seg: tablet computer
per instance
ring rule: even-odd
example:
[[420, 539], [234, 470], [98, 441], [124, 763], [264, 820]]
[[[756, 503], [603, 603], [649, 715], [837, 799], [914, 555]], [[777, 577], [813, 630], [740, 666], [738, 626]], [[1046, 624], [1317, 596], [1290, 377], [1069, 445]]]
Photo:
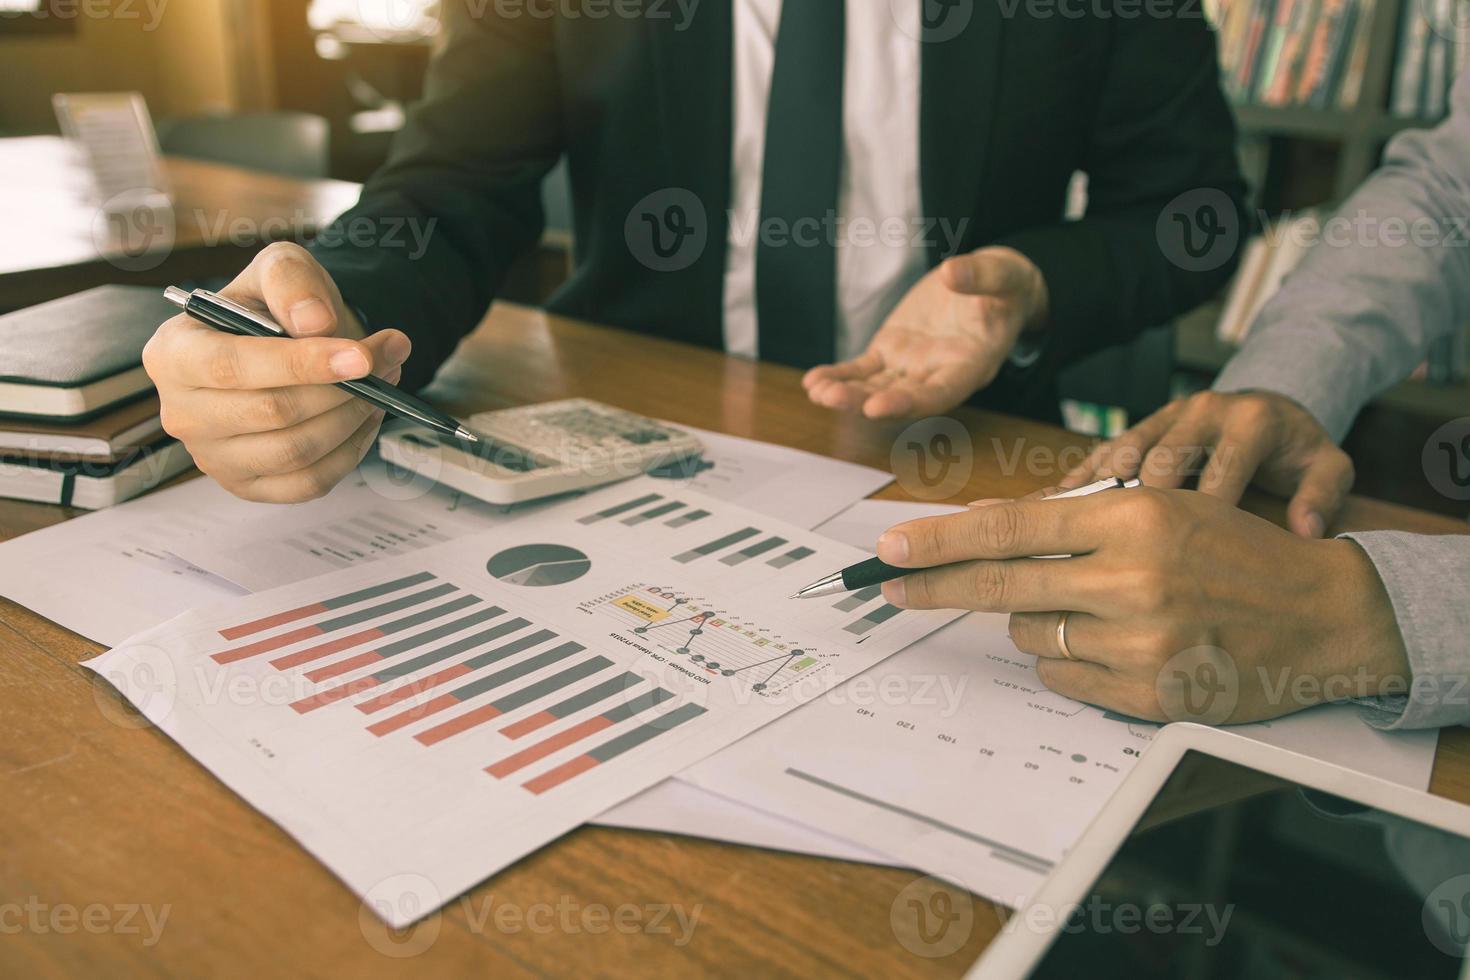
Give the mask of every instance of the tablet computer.
[[1274, 978], [1467, 978], [1466, 949], [1470, 942], [1470, 808], [1212, 728], [1179, 723], [1166, 727], [1073, 849], [1024, 908], [1015, 911], [969, 976], [985, 978], [1188, 978], [1192, 980], [1270, 980]]

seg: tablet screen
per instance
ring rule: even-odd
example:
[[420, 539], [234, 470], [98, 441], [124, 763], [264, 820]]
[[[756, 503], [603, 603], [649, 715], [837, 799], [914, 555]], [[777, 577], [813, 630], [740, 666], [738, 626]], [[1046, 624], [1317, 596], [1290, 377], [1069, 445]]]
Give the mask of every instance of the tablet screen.
[[[1182, 760], [1084, 899], [1053, 914], [1064, 922], [1033, 976], [1046, 978], [1107, 977], [1265, 980], [1297, 977], [1451, 978], [1461, 976], [1461, 958], [1470, 939], [1470, 840], [1192, 750]], [[1052, 912], [1034, 907], [1021, 915], [1048, 916]], [[1030, 928], [1055, 928], [1055, 923], [1035, 922]]]

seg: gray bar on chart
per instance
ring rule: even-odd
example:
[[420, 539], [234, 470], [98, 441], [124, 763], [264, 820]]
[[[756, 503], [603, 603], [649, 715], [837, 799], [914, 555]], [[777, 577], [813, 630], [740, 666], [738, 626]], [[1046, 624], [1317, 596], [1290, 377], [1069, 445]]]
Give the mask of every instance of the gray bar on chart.
[[663, 688], [654, 688], [604, 712], [601, 717], [613, 723], [621, 722], [663, 702], [673, 697], [673, 693]]
[[834, 604], [834, 608], [846, 612], [854, 611], [858, 608], [881, 594], [881, 586], [871, 586], [855, 592]]
[[774, 568], [784, 568], [813, 554], [813, 549], [801, 546], [769, 560], [767, 564]]
[[585, 649], [582, 645], [574, 642], [568, 642], [559, 646], [456, 689], [449, 693], [458, 700], [463, 701], [514, 680], [580, 652]]
[[625, 513], [636, 508], [653, 502], [662, 499], [662, 494], [654, 494], [646, 495], [579, 519], [580, 524], [590, 524]]
[[733, 566], [760, 555], [786, 543], [786, 539], [778, 537], [772, 537], [751, 545], [734, 554], [722, 559], [722, 563]]
[[706, 709], [696, 704], [686, 703], [644, 725], [618, 736], [590, 750], [586, 754], [601, 762], [605, 762], [632, 749], [656, 736], [704, 713]]
[[353, 625], [424, 602], [457, 590], [455, 585], [444, 583], [439, 586], [337, 617], [317, 624], [318, 629], [322, 632], [327, 632]]
[[415, 613], [378, 627], [379, 631], [385, 634], [397, 633], [443, 617], [480, 602], [480, 597], [466, 594], [447, 602]]
[[674, 528], [680, 528], [706, 517], [710, 516], [710, 512], [702, 509], [697, 509], [684, 514], [665, 522], [667, 526]]
[[387, 659], [409, 650], [440, 639], [503, 614], [505, 610], [497, 606], [491, 606], [475, 613], [393, 643], [378, 647], [377, 652], [381, 659]]
[[724, 549], [760, 533], [759, 529], [752, 527], [747, 527], [741, 530], [732, 533], [694, 549], [675, 556], [674, 560], [683, 563], [687, 563]]
[[670, 501], [656, 507], [624, 519], [622, 523], [628, 526], [632, 526], [670, 513], [685, 506], [682, 501]]
[[880, 624], [889, 620], [902, 611], [899, 607], [887, 603], [868, 613], [864, 617], [845, 627], [845, 631], [858, 635], [863, 634]]
[[564, 718], [582, 709], [597, 703], [615, 694], [625, 692], [641, 683], [644, 679], [634, 672], [625, 672], [619, 676], [603, 682], [547, 708], [545, 712], [559, 719]]
[[379, 681], [385, 682], [410, 674], [418, 670], [530, 625], [527, 619], [515, 618], [481, 632], [453, 642], [399, 664], [390, 666], [371, 675]]
[[530, 703], [613, 665], [613, 661], [601, 656], [596, 656], [496, 700], [493, 704], [502, 714]]

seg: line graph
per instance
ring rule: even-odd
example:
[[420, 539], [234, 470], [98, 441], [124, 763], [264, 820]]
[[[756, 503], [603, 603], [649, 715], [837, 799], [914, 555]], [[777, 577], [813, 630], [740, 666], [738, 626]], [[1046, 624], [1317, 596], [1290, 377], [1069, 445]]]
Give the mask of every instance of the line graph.
[[704, 597], [657, 586], [633, 585], [590, 605], [593, 612], [612, 621], [616, 626], [674, 659], [709, 674], [738, 680], [756, 694], [775, 693], [821, 669], [830, 656], [810, 645], [801, 645], [764, 626], [733, 615]]

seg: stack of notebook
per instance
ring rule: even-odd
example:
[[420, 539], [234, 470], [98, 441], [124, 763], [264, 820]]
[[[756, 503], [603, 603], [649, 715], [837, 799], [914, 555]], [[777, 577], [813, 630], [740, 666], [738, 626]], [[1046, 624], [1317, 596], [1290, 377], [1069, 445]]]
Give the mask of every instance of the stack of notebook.
[[142, 349], [159, 324], [178, 311], [162, 298], [161, 290], [149, 287], [105, 286], [0, 317], [0, 496], [91, 509], [104, 507], [131, 498], [188, 468], [192, 462], [183, 447], [164, 433], [159, 417], [159, 402], [142, 364]]

